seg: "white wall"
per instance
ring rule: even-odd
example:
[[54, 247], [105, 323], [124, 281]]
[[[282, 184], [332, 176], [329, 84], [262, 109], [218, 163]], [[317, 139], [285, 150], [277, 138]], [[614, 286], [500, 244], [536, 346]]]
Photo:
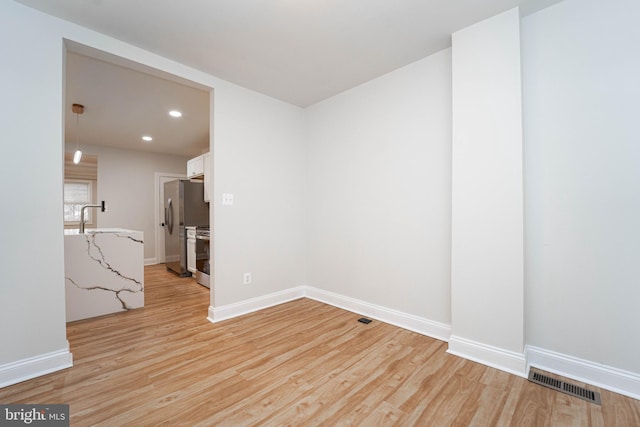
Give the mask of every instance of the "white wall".
[[144, 259], [156, 259], [155, 248], [155, 212], [156, 208], [155, 195], [155, 172], [177, 173], [186, 175], [186, 167], [187, 157], [114, 148], [110, 147], [85, 145], [82, 152], [98, 156], [97, 195], [95, 199], [99, 204], [102, 199], [106, 201], [108, 210], [104, 213], [96, 211], [99, 227], [115, 227], [143, 231], [144, 235]]
[[447, 49], [315, 105], [306, 110], [308, 124], [309, 264], [307, 285], [441, 323], [450, 323], [450, 225], [451, 51]]
[[[302, 109], [234, 86], [216, 86], [214, 108], [216, 115], [213, 125], [215, 134], [213, 163], [214, 209], [214, 261], [215, 291], [212, 295], [212, 306], [217, 307], [234, 303], [303, 285], [306, 267], [305, 244], [305, 210], [306, 202], [304, 126]], [[222, 193], [234, 194], [234, 205], [222, 206]], [[246, 271], [252, 273], [252, 285], [243, 285], [243, 275]]]
[[[0, 266], [0, 365], [29, 357], [66, 349], [64, 296], [63, 209], [62, 190], [63, 170], [61, 81], [63, 77], [63, 58], [62, 43], [56, 30], [52, 28], [47, 17], [33, 12], [13, 2], [1, 2], [0, 8], [0, 55], [3, 65], [0, 69], [0, 91], [3, 100], [0, 104], [0, 139], [3, 153], [0, 157], [0, 171], [1, 193], [6, 205], [0, 211], [0, 222], [4, 224], [2, 236]], [[4, 378], [0, 369], [0, 385]]]
[[[8, 67], [0, 67], [0, 93], [9, 101], [0, 105], [0, 140], [7, 152], [2, 157], [1, 182], [19, 184], [3, 187], [3, 193], [11, 202], [11, 209], [2, 211], [2, 222], [10, 225], [3, 236], [0, 275], [0, 340], [3, 344], [0, 353], [0, 383], [37, 374], [47, 353], [65, 349], [63, 233], [62, 229], [63, 137], [62, 133], [64, 38], [182, 77], [215, 89], [216, 98], [211, 110], [212, 136], [215, 142], [214, 171], [215, 200], [211, 204], [219, 209], [221, 189], [235, 193], [237, 204], [231, 211], [221, 211], [215, 222], [222, 231], [214, 243], [216, 256], [215, 274], [222, 302], [235, 301], [268, 292], [302, 284], [304, 264], [304, 181], [300, 178], [304, 161], [302, 135], [303, 123], [300, 109], [252, 92], [183, 65], [79, 26], [46, 15], [11, 1], [0, 3], [0, 37], [7, 42], [0, 47], [0, 55]], [[255, 286], [245, 287], [241, 284], [242, 272], [248, 269], [253, 273]], [[60, 368], [64, 364], [51, 362], [49, 368]]]
[[524, 375], [523, 286], [523, 194], [519, 11], [513, 9], [454, 33], [452, 37], [453, 134], [452, 163], [452, 263], [451, 267], [452, 329], [449, 351]]
[[640, 374], [640, 342], [638, 338], [640, 290], [640, 142], [638, 135], [640, 88], [640, 63], [638, 51], [640, 44], [640, 2], [633, 0], [567, 0], [523, 19], [522, 25], [525, 151], [526, 255], [526, 335], [528, 344]]

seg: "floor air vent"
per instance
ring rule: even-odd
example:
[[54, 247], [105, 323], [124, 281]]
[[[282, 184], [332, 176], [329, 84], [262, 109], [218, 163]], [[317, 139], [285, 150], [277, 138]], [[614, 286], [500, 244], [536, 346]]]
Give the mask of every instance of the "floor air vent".
[[578, 386], [545, 375], [535, 371], [532, 369], [529, 374], [529, 381], [539, 384], [544, 386], [567, 394], [596, 404], [601, 405], [601, 400], [600, 393], [589, 390], [583, 387]]

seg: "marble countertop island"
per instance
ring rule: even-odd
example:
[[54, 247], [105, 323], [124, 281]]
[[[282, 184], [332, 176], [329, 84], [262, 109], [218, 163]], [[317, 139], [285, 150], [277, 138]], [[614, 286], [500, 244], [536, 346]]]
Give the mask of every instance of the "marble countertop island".
[[66, 318], [68, 322], [143, 307], [144, 303], [144, 257], [143, 232], [116, 228], [107, 228], [103, 229], [90, 229], [81, 234], [77, 230], [65, 230], [65, 276], [66, 298]]

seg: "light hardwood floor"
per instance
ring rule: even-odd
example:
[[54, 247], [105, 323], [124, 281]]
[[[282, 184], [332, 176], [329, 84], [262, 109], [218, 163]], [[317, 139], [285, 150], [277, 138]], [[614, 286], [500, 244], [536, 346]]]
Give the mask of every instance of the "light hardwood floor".
[[69, 403], [72, 425], [143, 426], [170, 425], [234, 426], [383, 425], [416, 426], [640, 426], [640, 402], [590, 386], [602, 394], [602, 407], [535, 385], [524, 379], [447, 354], [445, 343], [377, 321], [367, 325], [357, 322], [358, 315], [308, 299], [301, 299], [213, 325], [206, 320], [210, 293], [191, 279], [179, 279], [160, 265], [145, 268], [146, 308], [68, 324], [67, 332], [75, 362], [73, 368], [0, 389], [0, 403]]

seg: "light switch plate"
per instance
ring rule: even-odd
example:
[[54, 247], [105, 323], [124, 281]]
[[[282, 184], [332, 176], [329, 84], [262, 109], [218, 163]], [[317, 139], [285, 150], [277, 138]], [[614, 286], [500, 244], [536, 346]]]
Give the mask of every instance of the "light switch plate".
[[233, 205], [233, 194], [229, 193], [223, 193], [222, 198], [222, 204], [225, 205]]

